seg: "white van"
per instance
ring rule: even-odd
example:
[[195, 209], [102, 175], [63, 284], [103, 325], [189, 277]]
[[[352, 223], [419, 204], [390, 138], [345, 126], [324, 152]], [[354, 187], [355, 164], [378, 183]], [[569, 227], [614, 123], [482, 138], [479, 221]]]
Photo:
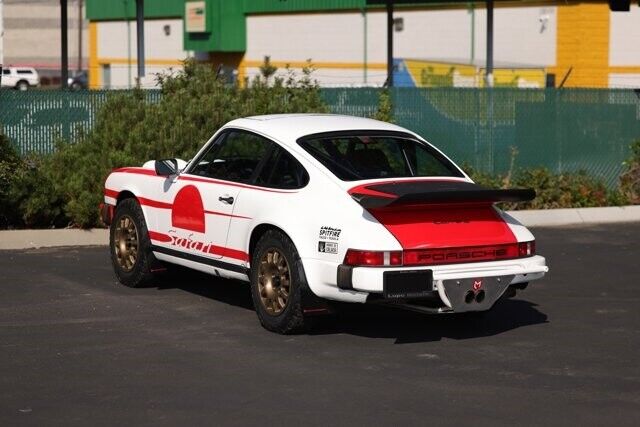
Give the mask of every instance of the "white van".
[[24, 67], [10, 67], [2, 69], [1, 87], [9, 87], [24, 91], [32, 87], [36, 87], [40, 85], [40, 79], [38, 73], [34, 68]]

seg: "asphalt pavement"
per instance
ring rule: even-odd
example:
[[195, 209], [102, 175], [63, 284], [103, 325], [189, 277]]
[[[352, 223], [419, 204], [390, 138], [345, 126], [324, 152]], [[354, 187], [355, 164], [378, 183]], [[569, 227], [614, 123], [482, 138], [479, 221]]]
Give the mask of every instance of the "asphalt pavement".
[[146, 289], [130, 289], [115, 283], [106, 247], [0, 251], [0, 425], [432, 425], [640, 425], [640, 223], [602, 226], [536, 229], [538, 252], [547, 257], [552, 272], [512, 299], [500, 301], [487, 316], [432, 316], [373, 306], [356, 306], [322, 322], [313, 333], [296, 336], [280, 336], [261, 329], [246, 285], [194, 273], [180, 277], [165, 276]]

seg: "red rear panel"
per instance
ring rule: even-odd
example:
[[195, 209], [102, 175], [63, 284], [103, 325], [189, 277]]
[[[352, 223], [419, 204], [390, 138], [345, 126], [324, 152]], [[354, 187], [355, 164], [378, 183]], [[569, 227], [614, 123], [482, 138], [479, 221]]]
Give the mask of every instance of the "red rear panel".
[[495, 211], [491, 204], [471, 205], [459, 205], [439, 205], [393, 208], [368, 209], [372, 215], [391, 232], [405, 249], [464, 247], [508, 244], [518, 242], [509, 227]]

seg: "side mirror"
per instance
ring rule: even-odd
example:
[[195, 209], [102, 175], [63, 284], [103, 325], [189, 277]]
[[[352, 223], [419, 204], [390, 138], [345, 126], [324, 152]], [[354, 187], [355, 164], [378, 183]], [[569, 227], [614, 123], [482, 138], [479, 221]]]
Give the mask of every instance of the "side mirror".
[[178, 173], [178, 163], [176, 159], [166, 159], [162, 160], [155, 160], [155, 171], [157, 175], [162, 176], [167, 176], [174, 175]]

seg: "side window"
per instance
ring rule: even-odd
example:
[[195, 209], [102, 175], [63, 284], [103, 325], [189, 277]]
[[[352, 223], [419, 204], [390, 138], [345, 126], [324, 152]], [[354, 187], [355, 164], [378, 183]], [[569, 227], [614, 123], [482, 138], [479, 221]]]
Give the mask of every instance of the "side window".
[[11, 74], [11, 71], [8, 69], [3, 69], [2, 72], [3, 75], [7, 75]]
[[251, 133], [239, 131], [229, 131], [222, 140], [216, 141], [206, 153], [196, 163], [189, 173], [206, 177], [239, 182], [249, 182], [258, 166], [272, 143], [266, 139]]
[[294, 189], [304, 187], [308, 182], [309, 178], [307, 173], [302, 166], [294, 157], [279, 146], [275, 146], [256, 179], [256, 185], [282, 189]]

